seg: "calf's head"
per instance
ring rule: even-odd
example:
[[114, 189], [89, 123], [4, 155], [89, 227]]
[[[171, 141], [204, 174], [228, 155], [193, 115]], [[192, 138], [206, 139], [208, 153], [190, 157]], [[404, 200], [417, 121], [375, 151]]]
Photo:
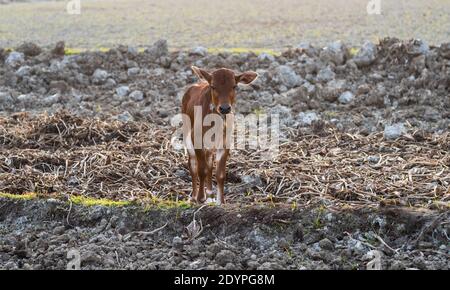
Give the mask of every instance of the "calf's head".
[[249, 84], [257, 78], [257, 73], [250, 71], [238, 74], [236, 74], [231, 70], [224, 68], [218, 69], [210, 73], [203, 69], [193, 66], [192, 69], [198, 77], [207, 81], [210, 87], [211, 92], [212, 104], [217, 113], [225, 115], [231, 112], [235, 103], [237, 83]]

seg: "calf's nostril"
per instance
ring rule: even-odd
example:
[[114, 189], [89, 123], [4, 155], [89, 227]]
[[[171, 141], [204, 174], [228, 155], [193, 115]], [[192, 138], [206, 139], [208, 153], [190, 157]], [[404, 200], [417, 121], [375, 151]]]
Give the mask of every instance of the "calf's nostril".
[[223, 114], [226, 114], [230, 112], [231, 110], [231, 106], [227, 105], [221, 105], [219, 109], [221, 110], [219, 111]]

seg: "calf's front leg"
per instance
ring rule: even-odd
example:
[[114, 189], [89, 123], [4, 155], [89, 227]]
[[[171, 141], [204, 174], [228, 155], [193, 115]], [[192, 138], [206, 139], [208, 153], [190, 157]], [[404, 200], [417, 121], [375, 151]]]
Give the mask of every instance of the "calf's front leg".
[[207, 199], [214, 198], [214, 196], [212, 184], [212, 179], [213, 161], [213, 153], [211, 150], [207, 150], [206, 153], [206, 164], [207, 168], [206, 179], [205, 184], [206, 182], [206, 197]]
[[197, 185], [198, 179], [198, 164], [197, 159], [195, 154], [189, 154], [188, 159], [188, 167], [191, 175], [192, 181], [192, 187], [191, 202], [195, 202], [197, 201], [198, 189]]
[[229, 153], [229, 149], [218, 149], [216, 153], [216, 158], [217, 166], [216, 170], [217, 190], [217, 204], [220, 205], [225, 203], [224, 196], [224, 184], [226, 177], [226, 164], [228, 157]]
[[208, 170], [205, 151], [202, 149], [196, 149], [195, 151], [197, 159], [198, 167], [198, 171], [199, 183], [197, 195], [196, 200], [198, 203], [202, 203], [206, 201], [205, 194], [205, 182], [208, 174]]

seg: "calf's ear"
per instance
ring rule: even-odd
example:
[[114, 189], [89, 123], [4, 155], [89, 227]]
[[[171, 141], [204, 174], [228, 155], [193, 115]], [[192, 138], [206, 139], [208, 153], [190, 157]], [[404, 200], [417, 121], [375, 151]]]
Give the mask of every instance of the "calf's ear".
[[204, 70], [195, 66], [191, 66], [191, 68], [195, 74], [199, 77], [200, 80], [205, 80], [209, 83], [210, 83], [212, 78], [211, 74]]
[[252, 82], [258, 77], [258, 74], [256, 72], [250, 71], [246, 71], [246, 72], [239, 74], [235, 76], [236, 83], [250, 84]]

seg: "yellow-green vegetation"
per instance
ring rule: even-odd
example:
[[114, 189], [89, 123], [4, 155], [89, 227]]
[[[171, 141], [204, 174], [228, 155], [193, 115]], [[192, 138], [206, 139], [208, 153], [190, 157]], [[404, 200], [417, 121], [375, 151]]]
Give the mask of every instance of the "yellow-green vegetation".
[[[185, 201], [164, 199], [152, 196], [151, 198], [147, 199], [140, 200], [136, 202], [132, 201], [127, 201], [121, 200], [117, 201], [104, 198], [97, 198], [82, 196], [78, 196], [72, 195], [68, 198], [73, 204], [85, 206], [95, 206], [118, 207], [128, 206], [134, 204], [143, 206], [145, 211], [155, 207], [161, 209], [177, 208], [186, 209], [191, 207], [190, 201]], [[38, 194], [34, 193], [15, 194], [0, 192], [0, 198], [5, 198], [19, 200], [29, 200], [34, 199], [39, 197]]]
[[314, 219], [313, 224], [314, 228], [317, 229], [321, 228], [323, 227], [322, 218], [323, 214], [325, 213], [326, 209], [322, 204], [320, 207], [319, 205], [317, 217]]
[[264, 53], [275, 56], [279, 56], [281, 54], [280, 53], [272, 49], [256, 48], [244, 48], [240, 47], [230, 48], [225, 48], [211, 47], [213, 48], [208, 48], [208, 52], [212, 54], [217, 54], [223, 52], [227, 52], [233, 54], [249, 53], [253, 52], [257, 55]]
[[[275, 56], [279, 56], [281, 52], [278, 52], [272, 49], [256, 48], [238, 48], [240, 47], [232, 48], [220, 48], [217, 47], [213, 48], [209, 48], [208, 51], [211, 54], [218, 54], [223, 52], [227, 52], [233, 54], [250, 53], [254, 53], [257, 55], [264, 53]], [[89, 51], [104, 52], [108, 52], [111, 48], [103, 47], [96, 47], [91, 49], [81, 48], [77, 48], [65, 47], [65, 55], [74, 55]], [[145, 51], [145, 48], [141, 47], [136, 50], [141, 53]]]
[[74, 55], [89, 51], [106, 52], [107, 52], [111, 49], [109, 48], [103, 47], [99, 47], [94, 49], [74, 48], [65, 48], [65, 55]]
[[294, 211], [298, 208], [297, 201], [293, 201], [293, 203], [291, 205], [291, 210]]
[[36, 198], [36, 193], [32, 193], [16, 194], [12, 194], [8, 193], [0, 192], [0, 198], [4, 198], [20, 200], [28, 200]]
[[318, 216], [315, 220], [314, 218], [313, 225], [316, 230], [317, 229], [322, 228], [322, 223], [320, 217]]
[[144, 206], [144, 210], [149, 210], [153, 208], [163, 209], [178, 208], [186, 209], [191, 207], [191, 205], [189, 201], [181, 200], [176, 200], [164, 199], [154, 196], [149, 196], [151, 197], [142, 200], [141, 202]]
[[[132, 203], [128, 201], [117, 201], [106, 199], [99, 199], [81, 196], [70, 196], [70, 201], [76, 204], [87, 206], [101, 205], [104, 206], [124, 206]], [[0, 192], [0, 198], [4, 198], [20, 200], [29, 200], [34, 199], [39, 197], [39, 195], [33, 192], [20, 194], [15, 194]]]
[[253, 111], [254, 114], [259, 117], [261, 115], [265, 113], [264, 109], [259, 108], [255, 108]]
[[269, 193], [267, 197], [267, 198], [269, 202], [271, 207], [275, 207], [274, 197], [272, 193]]
[[293, 255], [293, 254], [292, 250], [290, 246], [286, 247], [283, 248], [283, 249], [288, 257], [288, 258], [292, 259]]
[[359, 51], [359, 49], [354, 47], [353, 47], [349, 49], [349, 53], [353, 58]]
[[116, 201], [102, 198], [100, 199], [93, 198], [82, 196], [70, 196], [70, 201], [75, 204], [87, 206], [94, 206], [101, 205], [99, 206], [117, 207], [126, 206], [131, 204], [131, 202], [129, 201]]
[[331, 118], [338, 117], [338, 112], [334, 111], [324, 111], [323, 114], [327, 117]]
[[74, 48], [65, 48], [65, 55], [72, 55], [79, 54], [87, 50], [84, 49]]

